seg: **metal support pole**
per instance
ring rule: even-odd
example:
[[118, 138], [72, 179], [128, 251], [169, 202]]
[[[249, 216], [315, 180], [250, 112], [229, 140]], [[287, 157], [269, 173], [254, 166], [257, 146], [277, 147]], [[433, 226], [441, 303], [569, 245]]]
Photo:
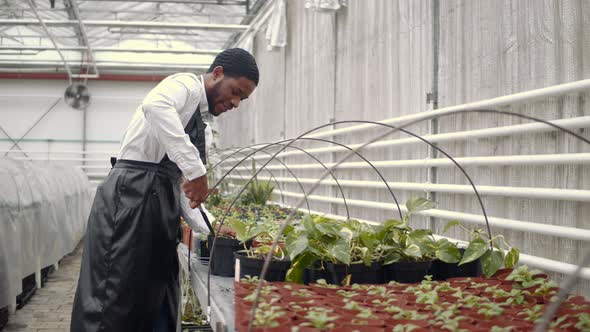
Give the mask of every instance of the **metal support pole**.
[[[81, 111], [83, 112], [82, 129], [82, 149], [83, 151], [87, 151], [87, 107], [86, 107]], [[83, 158], [82, 165], [85, 166], [87, 165], [86, 160], [87, 157], [86, 154], [83, 154], [82, 157]], [[87, 173], [88, 172], [85, 168], [85, 172]]]
[[81, 34], [81, 40], [87, 49], [87, 54], [90, 61], [93, 67], [94, 75], [88, 76], [90, 75], [77, 75], [75, 76], [87, 79], [89, 77], [98, 78], [100, 74], [99, 73], [93, 51], [88, 39], [86, 28], [81, 18], [76, 1], [77, 0], [69, 0], [72, 8], [73, 13], [78, 22], [79, 26], [80, 36]]
[[[432, 76], [433, 74], [431, 91], [427, 98], [427, 102], [431, 107], [429, 111], [438, 109], [438, 81], [439, 59], [439, 41], [440, 23], [439, 0], [432, 0], [432, 14], [433, 18], [432, 33], [432, 55], [433, 59]], [[429, 167], [427, 173], [427, 183], [437, 183], [437, 167]], [[434, 135], [438, 134], [438, 118], [434, 118], [429, 121], [429, 131], [430, 135]], [[438, 151], [433, 147], [429, 146], [427, 158], [430, 160], [438, 157]], [[436, 192], [427, 191], [427, 198], [436, 203]], [[436, 221], [434, 217], [429, 217], [429, 228], [434, 231], [436, 225]]]
[[43, 29], [51, 41], [63, 62], [65, 68], [68, 74], [69, 84], [73, 83], [72, 82], [71, 77], [72, 77], [72, 73], [69, 65], [59, 47], [53, 36], [50, 32], [47, 26], [40, 16], [36, 9], [35, 5], [32, 0], [27, 0], [30, 8], [31, 8], [37, 19], [39, 24], [43, 27]]

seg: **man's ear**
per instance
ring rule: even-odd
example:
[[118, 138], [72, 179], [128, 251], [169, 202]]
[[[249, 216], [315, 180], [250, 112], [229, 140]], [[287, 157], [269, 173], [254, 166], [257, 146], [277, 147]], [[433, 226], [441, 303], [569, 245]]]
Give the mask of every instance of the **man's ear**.
[[224, 71], [222, 66], [217, 66], [213, 69], [212, 74], [213, 72], [213, 77], [215, 81], [222, 80], [224, 76]]

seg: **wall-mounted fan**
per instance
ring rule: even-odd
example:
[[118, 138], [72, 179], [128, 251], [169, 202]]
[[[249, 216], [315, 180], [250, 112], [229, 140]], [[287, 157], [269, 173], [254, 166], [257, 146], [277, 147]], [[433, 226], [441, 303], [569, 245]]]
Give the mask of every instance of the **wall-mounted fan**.
[[88, 88], [86, 85], [78, 83], [74, 83], [69, 85], [64, 94], [64, 99], [67, 105], [77, 110], [83, 110], [87, 108], [90, 102], [90, 93]]

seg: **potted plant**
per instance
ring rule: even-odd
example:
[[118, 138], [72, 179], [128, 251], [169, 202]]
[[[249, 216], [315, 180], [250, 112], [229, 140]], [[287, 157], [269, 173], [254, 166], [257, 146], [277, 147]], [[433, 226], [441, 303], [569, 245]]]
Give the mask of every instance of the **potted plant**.
[[378, 284], [383, 282], [383, 278], [382, 265], [376, 252], [379, 242], [376, 238], [376, 231], [373, 226], [352, 219], [340, 223], [341, 228], [340, 232], [346, 240], [347, 246], [342, 248], [348, 251], [343, 255], [328, 257], [326, 267], [330, 282], [337, 284], [350, 285], [351, 283], [362, 284]]
[[456, 248], [452, 246], [449, 242], [439, 241], [435, 241], [431, 230], [421, 229], [414, 229], [409, 226], [410, 216], [414, 213], [432, 208], [434, 204], [423, 197], [409, 199], [406, 203], [407, 213], [401, 220], [388, 220], [384, 222], [379, 231], [378, 237], [385, 249], [382, 253], [383, 261], [384, 278], [386, 282], [394, 280], [395, 281], [405, 283], [411, 283], [418, 282], [424, 278], [430, 270], [433, 260], [437, 257], [445, 261], [451, 261], [455, 260], [457, 255]]
[[[350, 233], [342, 232], [342, 226], [335, 220], [315, 215], [309, 215], [302, 218], [301, 223], [294, 227], [293, 231], [288, 234], [286, 238], [286, 248], [289, 253], [292, 265], [287, 274], [287, 280], [292, 282], [303, 283], [303, 277], [304, 271], [319, 262], [318, 266], [324, 266], [326, 261], [330, 259], [348, 262], [350, 259], [348, 247], [349, 248]], [[316, 280], [328, 278], [313, 278]]]
[[482, 235], [485, 233], [480, 229], [469, 230], [461, 225], [459, 221], [453, 220], [446, 225], [444, 231], [456, 226], [460, 226], [470, 232], [470, 239], [467, 247], [458, 264], [459, 267], [465, 264], [473, 262], [479, 259], [481, 262], [483, 273], [489, 277], [493, 276], [503, 265], [507, 268], [511, 268], [517, 264], [519, 259], [519, 250], [507, 244], [503, 236], [499, 235], [494, 236], [490, 239], [484, 239]]
[[[212, 274], [231, 278], [234, 274], [234, 262], [233, 253], [243, 248], [247, 248], [251, 242], [248, 242], [251, 238], [264, 231], [262, 228], [257, 226], [255, 220], [249, 220], [243, 221], [234, 217], [227, 217], [226, 221], [231, 228], [233, 232], [218, 232], [217, 240], [215, 243], [215, 248], [209, 264]], [[214, 244], [214, 236], [210, 234], [208, 237], [208, 242], [210, 247]], [[216, 222], [212, 225], [214, 229], [218, 229]]]
[[[446, 249], [447, 258], [445, 260], [438, 258], [432, 264], [430, 273], [433, 277], [434, 280], [445, 280], [450, 278], [465, 277], [478, 277], [482, 275], [482, 267], [480, 258], [474, 260], [470, 262], [459, 265], [459, 264], [465, 253], [465, 248], [460, 248], [455, 244], [450, 242], [446, 239], [443, 238], [438, 241], [438, 247]], [[452, 220], [446, 224], [441, 233], [443, 234], [454, 226], [459, 225], [458, 220]]]
[[[257, 246], [234, 252], [235, 259], [239, 260], [240, 268], [240, 277], [247, 275], [260, 275], [267, 255], [272, 249], [272, 244], [278, 235], [279, 225], [273, 222], [265, 222], [259, 223], [253, 232], [242, 226], [238, 220], [232, 223], [236, 232], [237, 238], [242, 240], [253, 238], [260, 238]], [[282, 246], [277, 246], [275, 252], [272, 253], [272, 259], [265, 277], [265, 281], [284, 281], [288, 270], [291, 264]], [[286, 235], [292, 230], [292, 226], [288, 226], [286, 230]]]
[[374, 246], [376, 242], [373, 238], [375, 231], [371, 226], [360, 222], [356, 220], [338, 221], [328, 218], [313, 215], [304, 217], [300, 225], [287, 237], [286, 244], [293, 263], [287, 277], [291, 281], [302, 283], [304, 273], [307, 269], [306, 281], [313, 280], [319, 277], [326, 278], [331, 283], [337, 284], [364, 283], [382, 283], [381, 265], [374, 258]]

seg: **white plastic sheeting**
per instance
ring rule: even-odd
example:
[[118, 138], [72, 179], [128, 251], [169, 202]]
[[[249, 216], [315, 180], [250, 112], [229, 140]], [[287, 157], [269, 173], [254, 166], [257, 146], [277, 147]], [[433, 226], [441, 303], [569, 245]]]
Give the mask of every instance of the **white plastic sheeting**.
[[265, 38], [266, 38], [268, 44], [267, 46], [267, 50], [272, 50], [278, 47], [285, 47], [287, 43], [287, 24], [286, 9], [286, 5], [284, 0], [278, 0], [274, 6], [273, 12], [267, 27]]
[[91, 203], [90, 185], [86, 176], [82, 171], [70, 167], [51, 164], [35, 164], [29, 161], [2, 159], [0, 163], [0, 254], [0, 308], [13, 303], [15, 296], [22, 291], [22, 278], [56, 262], [74, 249], [84, 234]]
[[306, 9], [312, 9], [318, 11], [335, 11], [346, 5], [346, 1], [344, 0], [306, 0], [304, 5]]

